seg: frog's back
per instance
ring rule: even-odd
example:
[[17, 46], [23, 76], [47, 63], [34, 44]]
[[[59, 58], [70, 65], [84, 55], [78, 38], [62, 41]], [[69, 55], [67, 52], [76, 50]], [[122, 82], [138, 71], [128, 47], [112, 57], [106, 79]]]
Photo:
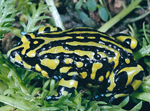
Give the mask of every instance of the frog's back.
[[[113, 69], [115, 72], [115, 68], [119, 66], [118, 65], [123, 63], [124, 61], [125, 63], [125, 59], [132, 59], [129, 61], [134, 61], [132, 55], [132, 51], [129, 49], [125, 48], [119, 44], [111, 37], [105, 34], [98, 31], [96, 31], [90, 28], [86, 28], [80, 27], [82, 28], [76, 28], [68, 30], [58, 32], [46, 33], [39, 35], [34, 40], [34, 41], [38, 39], [44, 40], [44, 44], [43, 42], [36, 50], [37, 57], [39, 57], [39, 62], [36, 61], [36, 64], [40, 65], [41, 69], [45, 69], [46, 72], [51, 74], [55, 72], [58, 72], [63, 73], [64, 70], [68, 71], [71, 67], [75, 70], [78, 71], [81, 75], [81, 77], [85, 79], [89, 75], [93, 74], [93, 76], [90, 76], [90, 79], [96, 80], [94, 79], [97, 78], [97, 81], [100, 75], [94, 75], [96, 73], [104, 72], [103, 73], [104, 76], [107, 72], [111, 72]], [[52, 66], [45, 61], [53, 62], [53, 66]], [[126, 67], [126, 65], [122, 65], [122, 67]], [[37, 70], [36, 66], [34, 70]], [[32, 65], [35, 66], [37, 65]], [[46, 67], [49, 66], [51, 67]]]

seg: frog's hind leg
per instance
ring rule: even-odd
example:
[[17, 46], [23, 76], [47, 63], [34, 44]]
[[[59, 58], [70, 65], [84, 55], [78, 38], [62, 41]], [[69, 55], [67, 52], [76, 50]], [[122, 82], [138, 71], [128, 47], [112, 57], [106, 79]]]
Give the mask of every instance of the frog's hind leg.
[[62, 78], [60, 81], [57, 89], [57, 93], [56, 94], [52, 96], [48, 96], [46, 99], [47, 101], [52, 100], [58, 100], [61, 96], [65, 95], [64, 96], [70, 93], [72, 94], [75, 89], [77, 88], [78, 84], [78, 73], [76, 72], [70, 72], [65, 76], [67, 77]]
[[133, 37], [129, 36], [125, 34], [117, 34], [112, 37], [116, 37], [114, 38], [119, 41], [120, 43], [121, 41], [121, 43], [124, 47], [129, 48], [133, 51], [137, 51], [139, 48], [139, 44], [137, 40]]
[[[136, 66], [138, 67], [128, 67], [124, 68], [118, 72], [118, 73], [114, 79], [116, 87], [115, 85], [114, 89], [116, 90], [112, 91], [113, 92], [113, 96], [111, 97], [110, 102], [112, 102], [116, 99], [121, 98], [119, 97], [124, 97], [132, 93], [141, 85], [144, 73], [143, 68], [139, 65]], [[127, 78], [125, 79], [126, 81], [127, 82], [123, 85], [119, 84], [122, 82], [120, 81], [124, 81], [123, 79], [127, 74]]]

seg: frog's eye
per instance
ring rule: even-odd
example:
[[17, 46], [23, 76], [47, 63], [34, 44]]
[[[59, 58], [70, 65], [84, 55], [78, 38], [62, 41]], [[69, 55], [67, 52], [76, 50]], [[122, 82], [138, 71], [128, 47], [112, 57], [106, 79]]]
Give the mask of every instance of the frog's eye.
[[58, 27], [48, 26], [43, 26], [45, 27], [41, 27], [38, 31], [34, 32], [37, 33], [39, 36], [39, 34], [50, 33], [55, 32], [62, 31], [62, 29]]

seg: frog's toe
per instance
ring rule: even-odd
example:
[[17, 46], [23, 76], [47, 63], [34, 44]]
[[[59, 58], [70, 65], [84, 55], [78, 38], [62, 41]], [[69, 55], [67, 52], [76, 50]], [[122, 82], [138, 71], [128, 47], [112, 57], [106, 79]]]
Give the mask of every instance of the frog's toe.
[[55, 100], [59, 100], [60, 98], [60, 96], [47, 96], [46, 99], [46, 101]]
[[109, 103], [115, 103], [113, 102], [117, 99], [113, 96], [109, 99]]

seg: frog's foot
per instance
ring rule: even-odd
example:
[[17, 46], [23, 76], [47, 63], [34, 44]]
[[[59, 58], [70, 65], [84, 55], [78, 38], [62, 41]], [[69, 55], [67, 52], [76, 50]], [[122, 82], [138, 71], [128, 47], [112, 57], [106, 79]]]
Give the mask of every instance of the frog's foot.
[[53, 100], [59, 100], [61, 96], [47, 96], [46, 99], [46, 101]]
[[46, 99], [47, 101], [52, 100], [59, 100], [62, 96], [66, 96], [68, 94], [72, 94], [75, 88], [71, 87], [73, 88], [68, 88], [64, 86], [58, 86], [57, 91], [57, 93], [56, 94], [51, 96], [47, 96]]
[[57, 90], [57, 94], [53, 96], [48, 96], [46, 99], [47, 101], [52, 100], [58, 100], [61, 96], [65, 95], [64, 96], [68, 94], [72, 94], [77, 87], [78, 85], [78, 73], [76, 72], [69, 72], [66, 77], [61, 79], [58, 86]]

